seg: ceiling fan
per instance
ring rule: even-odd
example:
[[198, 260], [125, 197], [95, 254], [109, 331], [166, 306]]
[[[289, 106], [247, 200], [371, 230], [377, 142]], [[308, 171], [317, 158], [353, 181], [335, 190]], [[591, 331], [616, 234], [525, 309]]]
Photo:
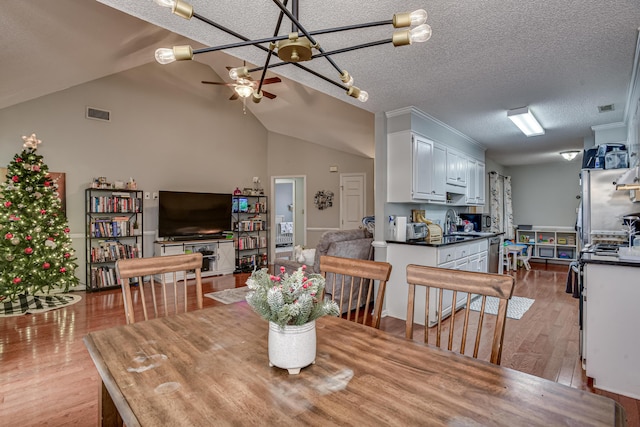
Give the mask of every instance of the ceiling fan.
[[[254, 91], [258, 88], [258, 81], [254, 80], [247, 74], [242, 77], [238, 77], [233, 83], [220, 82], [202, 81], [205, 84], [222, 85], [234, 88], [234, 94], [228, 100], [234, 100], [240, 97], [244, 100], [252, 95]], [[262, 84], [263, 86], [269, 84], [278, 83], [282, 81], [279, 77], [274, 77], [270, 78], [265, 78]], [[267, 98], [272, 99], [276, 98], [276, 95], [266, 91], [262, 90], [262, 95]], [[232, 67], [225, 67], [229, 70], [232, 70]]]

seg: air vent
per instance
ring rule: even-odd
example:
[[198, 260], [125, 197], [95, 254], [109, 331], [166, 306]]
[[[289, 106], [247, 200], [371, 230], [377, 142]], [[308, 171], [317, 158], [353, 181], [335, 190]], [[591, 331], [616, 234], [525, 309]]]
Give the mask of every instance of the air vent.
[[110, 111], [104, 110], [99, 109], [91, 107], [86, 107], [86, 118], [91, 119], [105, 121], [109, 122], [111, 113]]
[[602, 113], [614, 111], [614, 104], [607, 104], [609, 105], [604, 105], [598, 106], [599, 113]]

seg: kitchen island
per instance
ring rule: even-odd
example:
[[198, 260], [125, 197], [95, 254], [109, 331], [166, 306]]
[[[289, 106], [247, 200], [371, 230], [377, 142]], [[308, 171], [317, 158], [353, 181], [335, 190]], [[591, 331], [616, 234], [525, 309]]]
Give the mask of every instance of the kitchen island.
[[[406, 320], [406, 316], [408, 293], [408, 286], [406, 280], [406, 265], [414, 264], [444, 268], [483, 272], [488, 272], [488, 251], [489, 245], [488, 238], [498, 235], [494, 233], [457, 233], [452, 235], [447, 235], [438, 243], [429, 243], [423, 240], [403, 242], [387, 241], [387, 260], [393, 267], [387, 286], [384, 314], [399, 319]], [[443, 316], [450, 314], [452, 306], [452, 291], [443, 291]], [[425, 290], [419, 287], [416, 291], [416, 312], [424, 312]], [[430, 311], [429, 326], [435, 325], [435, 305]], [[456, 309], [464, 304], [464, 296], [461, 292], [456, 303]], [[429, 299], [434, 305], [437, 299], [434, 295], [437, 290], [432, 289], [433, 294]], [[416, 319], [416, 323], [423, 324], [423, 319]]]
[[589, 253], [583, 253], [581, 258], [583, 275], [582, 306], [581, 312], [583, 324], [582, 356], [587, 376], [593, 379], [593, 387], [634, 398], [640, 399], [640, 334], [638, 330], [640, 323], [640, 311], [637, 306], [640, 299], [640, 260], [626, 259], [613, 255], [606, 256]]

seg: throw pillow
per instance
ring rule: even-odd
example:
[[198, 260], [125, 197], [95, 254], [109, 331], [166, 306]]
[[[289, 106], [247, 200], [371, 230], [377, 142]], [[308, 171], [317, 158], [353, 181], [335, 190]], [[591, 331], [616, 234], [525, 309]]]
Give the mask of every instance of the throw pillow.
[[315, 248], [313, 249], [306, 249], [302, 250], [302, 255], [303, 261], [299, 261], [309, 266], [313, 266], [315, 257], [315, 253], [316, 249]]
[[291, 260], [301, 262], [303, 261], [299, 261], [302, 251], [302, 249], [301, 245], [295, 245], [291, 259]]

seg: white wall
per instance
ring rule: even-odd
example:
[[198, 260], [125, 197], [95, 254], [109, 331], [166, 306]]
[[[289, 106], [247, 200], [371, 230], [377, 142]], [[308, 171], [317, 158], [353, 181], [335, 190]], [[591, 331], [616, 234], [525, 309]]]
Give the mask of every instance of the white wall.
[[[328, 165], [339, 165], [341, 172], [364, 172], [368, 174], [369, 203], [373, 203], [373, 160], [341, 152], [268, 132], [250, 112], [243, 114], [240, 101], [227, 101], [231, 89], [201, 85], [200, 81], [219, 79], [209, 67], [194, 61], [175, 67], [149, 64], [20, 104], [0, 110], [0, 165], [7, 166], [15, 154], [22, 151], [22, 135], [36, 134], [43, 142], [38, 150], [51, 171], [66, 173], [67, 211], [74, 245], [78, 259], [77, 275], [84, 284], [84, 232], [85, 228], [84, 192], [94, 177], [105, 176], [110, 180], [127, 180], [132, 176], [143, 191], [174, 190], [230, 193], [237, 187], [252, 187], [252, 177], [259, 176], [267, 193], [269, 189], [268, 160], [273, 159], [273, 168], [280, 175], [302, 174], [308, 176], [309, 190], [330, 189], [338, 194], [338, 174], [329, 177]], [[145, 201], [145, 256], [151, 256], [157, 223], [157, 201]], [[313, 222], [307, 225], [338, 228], [339, 198], [325, 216], [310, 215]], [[111, 110], [113, 120], [107, 123], [85, 118], [85, 106]], [[269, 143], [276, 147], [274, 156], [268, 156]]]
[[514, 225], [525, 224], [540, 226], [575, 226], [576, 218], [576, 210], [579, 205], [579, 199], [575, 198], [580, 194], [579, 176], [581, 167], [581, 160], [577, 158], [570, 162], [562, 160], [556, 163], [513, 167], [505, 168], [503, 174], [512, 176], [512, 194], [514, 218]]

